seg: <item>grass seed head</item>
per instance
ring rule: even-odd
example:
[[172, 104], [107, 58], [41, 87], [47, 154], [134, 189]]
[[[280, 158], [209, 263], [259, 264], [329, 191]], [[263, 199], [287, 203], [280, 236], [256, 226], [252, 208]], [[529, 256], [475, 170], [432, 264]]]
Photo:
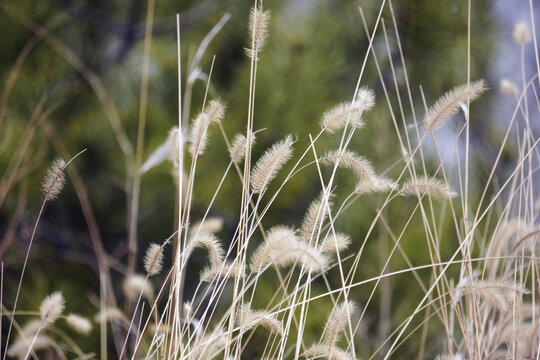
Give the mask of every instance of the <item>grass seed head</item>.
[[262, 155], [253, 168], [251, 175], [251, 188], [254, 193], [261, 193], [276, 176], [279, 171], [292, 156], [292, 146], [293, 142], [292, 138], [289, 134], [285, 139], [276, 143]]
[[86, 335], [92, 330], [92, 325], [90, 321], [86, 318], [82, 316], [75, 314], [72, 313], [67, 316], [66, 321], [67, 323], [72, 329], [81, 334]]
[[162, 271], [163, 257], [163, 247], [155, 243], [152, 243], [148, 248], [145, 255], [144, 260], [144, 267], [149, 276], [153, 276], [157, 274]]
[[55, 322], [62, 313], [65, 307], [65, 302], [63, 297], [60, 292], [54, 292], [46, 297], [42, 302], [40, 306], [40, 310], [41, 318], [43, 324], [50, 324]]
[[530, 42], [531, 40], [531, 32], [530, 28], [528, 24], [522, 21], [515, 24], [513, 31], [513, 37], [515, 42], [520, 45], [524, 45]]
[[483, 80], [479, 80], [470, 83], [469, 85], [465, 84], [456, 87], [446, 93], [435, 102], [428, 110], [425, 115], [424, 120], [425, 127], [430, 131], [434, 131], [442, 127], [447, 120], [448, 120], [458, 112], [462, 104], [466, 103], [467, 101], [472, 102], [487, 90], [487, 83]]
[[60, 158], [56, 158], [53, 162], [47, 171], [47, 173], [42, 183], [42, 191], [47, 198], [47, 200], [53, 200], [59, 195], [63, 188], [65, 184], [65, 179], [64, 170], [66, 165], [65, 161]]

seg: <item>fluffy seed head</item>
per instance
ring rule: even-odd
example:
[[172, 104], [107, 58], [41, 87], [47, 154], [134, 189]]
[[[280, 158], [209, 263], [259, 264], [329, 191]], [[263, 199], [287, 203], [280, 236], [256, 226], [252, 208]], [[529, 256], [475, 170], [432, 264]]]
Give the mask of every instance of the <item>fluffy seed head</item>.
[[149, 276], [153, 276], [157, 274], [162, 271], [163, 257], [163, 247], [155, 243], [152, 243], [148, 248], [144, 260], [144, 267]]
[[275, 315], [265, 311], [260, 311], [252, 310], [249, 303], [244, 305], [240, 308], [238, 313], [238, 317], [236, 321], [237, 325], [242, 328], [242, 332], [245, 332], [249, 330], [258, 326], [261, 326], [272, 332], [283, 334], [282, 323], [277, 319]]
[[343, 233], [339, 233], [331, 234], [325, 238], [320, 247], [320, 251], [323, 253], [327, 253], [331, 254], [336, 252], [336, 248], [337, 246], [337, 251], [341, 252], [349, 247], [352, 241], [349, 235]]
[[531, 225], [520, 218], [514, 218], [502, 223], [496, 230], [489, 242], [490, 243], [486, 257], [490, 260], [487, 260], [488, 265], [487, 269], [493, 274], [497, 272], [501, 259], [500, 257], [509, 253], [512, 245], [516, 246], [517, 239], [523, 238], [528, 233], [534, 229]]
[[338, 104], [324, 113], [321, 120], [321, 127], [326, 131], [332, 134], [336, 131], [342, 128], [347, 124], [360, 128], [364, 126], [364, 122], [362, 120], [362, 114], [372, 109], [375, 104], [375, 99], [374, 92], [366, 87], [364, 87], [359, 89], [356, 99], [351, 104], [350, 102]]
[[299, 265], [304, 267], [310, 273], [315, 273], [324, 272], [328, 266], [328, 259], [321, 251], [303, 241], [300, 241], [293, 229], [283, 226], [278, 226], [269, 230], [264, 241], [254, 252], [251, 258], [250, 266], [251, 272], [258, 273], [264, 270], [268, 265], [273, 264], [277, 266]]
[[170, 151], [169, 158], [173, 164], [175, 169], [178, 169], [179, 165], [179, 157], [180, 135], [180, 131], [178, 127], [174, 127], [169, 131]]
[[526, 44], [531, 41], [531, 33], [530, 28], [528, 24], [522, 21], [515, 24], [513, 32], [513, 36], [514, 40], [517, 44], [522, 45]]
[[289, 134], [285, 139], [276, 143], [264, 153], [254, 166], [251, 175], [251, 185], [253, 193], [259, 193], [268, 186], [268, 185], [284, 165], [292, 156], [292, 146], [293, 142], [292, 138]]
[[328, 258], [318, 249], [302, 241], [298, 241], [283, 251], [274, 258], [272, 262], [273, 263], [278, 266], [285, 266], [297, 264], [303, 266], [305, 270], [311, 274], [313, 274], [325, 272], [328, 267]]
[[475, 280], [456, 287], [455, 291], [456, 297], [455, 301], [464, 294], [469, 293], [475, 294], [483, 299], [493, 307], [503, 312], [508, 311], [514, 301], [514, 294], [517, 293], [526, 294], [531, 293], [523, 285], [505, 281]]
[[202, 282], [206, 282], [210, 283], [220, 278], [234, 278], [237, 274], [239, 278], [243, 278], [245, 276], [245, 272], [243, 266], [239, 265], [235, 262], [225, 262], [218, 267], [214, 267], [211, 265], [203, 269], [200, 274], [200, 279]]
[[332, 194], [325, 197], [324, 191], [319, 196], [312, 201], [307, 210], [304, 217], [301, 227], [300, 236], [304, 241], [311, 242], [311, 238], [316, 238], [319, 231], [319, 229], [324, 222], [328, 215], [328, 209], [332, 209], [333, 204], [332, 199]]
[[[245, 155], [247, 141], [245, 136], [241, 134], [237, 134], [234, 139], [229, 150], [230, 156], [233, 163], [237, 164], [237, 165], [241, 163]], [[255, 136], [253, 133], [251, 136], [251, 145], [253, 145], [255, 141]]]
[[220, 99], [212, 99], [206, 107], [205, 112], [208, 116], [211, 123], [216, 123], [221, 122], [225, 114], [226, 107]]
[[529, 246], [537, 244], [539, 236], [540, 236], [540, 228], [536, 227], [529, 231], [524, 235], [517, 239], [513, 248], [513, 251], [515, 251], [522, 246], [525, 245]]
[[69, 326], [77, 332], [81, 334], [87, 335], [91, 330], [92, 329], [92, 325], [90, 321], [86, 318], [82, 316], [75, 314], [72, 313], [67, 316], [66, 321]]
[[295, 245], [298, 241], [298, 239], [295, 231], [291, 228], [283, 226], [278, 226], [273, 228], [272, 228], [267, 232], [265, 241], [255, 250], [251, 258], [250, 266], [251, 272], [258, 272], [263, 270], [266, 266], [270, 264], [290, 247]]
[[195, 339], [196, 342], [193, 348], [192, 356], [189, 358], [202, 360], [205, 359], [212, 359], [216, 356], [226, 347], [227, 343], [227, 336], [225, 332], [220, 327], [216, 327], [211, 333], [206, 332], [202, 337]]
[[400, 195], [411, 196], [420, 196], [424, 195], [424, 194], [436, 199], [444, 199], [449, 200], [458, 195], [447, 186], [441, 181], [435, 178], [422, 177], [420, 178], [416, 178], [409, 181], [403, 185], [400, 191]]
[[471, 102], [475, 100], [488, 89], [485, 80], [479, 80], [468, 84], [461, 85], [449, 91], [437, 100], [434, 105], [429, 108], [425, 115], [424, 120], [425, 127], [430, 131], [436, 130], [443, 126], [445, 122], [457, 113], [462, 103], [466, 103], [468, 99]]
[[40, 306], [40, 311], [42, 323], [46, 324], [50, 324], [55, 322], [62, 313], [65, 307], [64, 298], [60, 292], [55, 292], [47, 296], [42, 302]]
[[246, 48], [246, 52], [249, 57], [253, 57], [255, 60], [258, 60], [258, 54], [264, 46], [268, 37], [268, 25], [270, 18], [270, 10], [263, 11], [262, 7], [262, 3], [259, 4], [252, 7], [249, 18], [249, 29], [251, 41], [247, 50]]
[[351, 170], [357, 177], [360, 180], [375, 177], [375, 172], [370, 161], [352, 151], [346, 149], [342, 151], [336, 150], [328, 152], [320, 159], [321, 163], [328, 165], [334, 165], [338, 164], [338, 166]]
[[199, 233], [210, 233], [214, 234], [220, 232], [223, 227], [223, 219], [219, 217], [208, 217], [202, 222], [200, 221], [190, 226], [189, 235], [192, 237]]
[[392, 191], [396, 191], [400, 186], [394, 181], [388, 178], [384, 177], [375, 176], [363, 179], [356, 185], [355, 192], [359, 194], [375, 193]]
[[454, 355], [446, 354], [440, 354], [436, 356], [435, 360], [462, 360], [463, 358], [462, 354], [456, 353]]
[[304, 354], [305, 357], [309, 359], [316, 359], [339, 360], [356, 360], [356, 358], [351, 354], [341, 349], [336, 346], [330, 346], [323, 344], [317, 343], [308, 348]]
[[365, 107], [363, 103], [361, 104], [357, 101], [350, 103], [341, 103], [326, 111], [321, 118], [321, 128], [331, 134], [342, 128], [347, 124], [350, 124], [358, 128], [364, 127], [364, 123], [361, 118]]
[[211, 268], [217, 269], [221, 267], [224, 259], [225, 253], [221, 244], [218, 238], [213, 234], [206, 232], [200, 232], [193, 240], [191, 244], [192, 248], [202, 248], [207, 249]]
[[61, 158], [56, 158], [53, 162], [47, 171], [47, 173], [42, 183], [42, 191], [48, 200], [52, 200], [56, 198], [62, 190], [64, 186], [65, 182], [65, 178], [64, 171], [66, 164]]
[[189, 302], [184, 302], [183, 307], [183, 317], [186, 319], [190, 319], [193, 315], [193, 308], [192, 303], [188, 301]]
[[95, 317], [95, 321], [99, 323], [118, 320], [126, 320], [124, 315], [122, 311], [120, 309], [113, 307], [109, 307], [98, 313]]
[[517, 85], [512, 81], [506, 78], [503, 78], [500, 83], [500, 87], [499, 88], [502, 94], [512, 97], [517, 97], [519, 93], [519, 89]]
[[206, 148], [207, 142], [207, 132], [210, 121], [209, 115], [204, 112], [196, 117], [191, 127], [189, 142], [189, 151], [193, 158], [194, 157], [203, 154]]
[[323, 341], [325, 345], [330, 346], [335, 346], [339, 340], [339, 336], [342, 332], [346, 323], [348, 318], [354, 313], [355, 309], [355, 304], [350, 301], [349, 302], [345, 302], [338, 306], [334, 307], [334, 308], [328, 318], [323, 335]]
[[148, 299], [152, 299], [154, 290], [151, 283], [147, 280], [145, 276], [141, 275], [133, 275], [126, 278], [123, 285], [124, 294], [125, 294], [127, 298], [132, 299], [137, 299], [140, 294], [141, 294]]
[[[31, 350], [37, 351], [35, 350], [45, 349], [51, 346], [54, 342], [48, 337], [43, 335], [39, 335], [34, 339], [34, 337], [26, 337], [17, 339], [8, 349], [7, 354], [10, 357], [16, 357], [19, 359], [25, 359], [26, 354]], [[30, 350], [30, 347], [34, 340], [34, 344]]]
[[358, 90], [356, 101], [357, 105], [361, 108], [363, 108], [363, 111], [368, 111], [372, 109], [374, 107], [375, 103], [375, 96], [374, 91], [366, 87], [363, 87]]

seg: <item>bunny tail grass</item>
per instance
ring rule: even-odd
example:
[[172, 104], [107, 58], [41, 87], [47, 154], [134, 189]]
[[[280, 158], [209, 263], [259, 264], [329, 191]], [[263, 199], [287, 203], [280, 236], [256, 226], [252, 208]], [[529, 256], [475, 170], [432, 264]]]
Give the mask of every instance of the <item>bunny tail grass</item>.
[[293, 142], [292, 138], [289, 134], [285, 139], [276, 143], [264, 153], [254, 166], [251, 175], [251, 181], [252, 191], [255, 193], [259, 193], [268, 186], [268, 185], [284, 165], [292, 156], [292, 146]]
[[47, 173], [42, 183], [42, 191], [48, 200], [53, 200], [59, 195], [63, 188], [65, 184], [65, 177], [64, 172], [66, 165], [65, 161], [60, 158], [56, 158], [53, 162], [49, 169], [48, 168]]
[[243, 305], [239, 310], [236, 324], [241, 328], [243, 333], [258, 326], [262, 326], [271, 332], [282, 334], [283, 330], [281, 322], [277, 319], [275, 315], [265, 311], [257, 311], [251, 309], [251, 304], [249, 303]]
[[424, 119], [424, 124], [429, 131], [435, 131], [444, 125], [444, 123], [457, 113], [462, 103], [471, 102], [475, 100], [483, 93], [487, 90], [487, 83], [483, 80], [477, 80], [479, 81], [471, 82], [469, 85], [465, 84], [454, 88], [446, 93], [436, 101], [434, 105], [427, 110]]
[[424, 194], [436, 199], [443, 199], [450, 200], [458, 195], [453, 191], [441, 181], [435, 178], [422, 177], [420, 178], [416, 178], [409, 181], [403, 185], [400, 191], [401, 195], [409, 196], [413, 196], [417, 195], [420, 196]]
[[40, 306], [40, 310], [41, 318], [43, 324], [50, 324], [55, 322], [62, 313], [65, 307], [65, 302], [63, 297], [60, 292], [56, 292], [47, 296], [42, 302]]
[[144, 260], [144, 267], [149, 276], [153, 276], [161, 272], [162, 268], [163, 260], [163, 247], [155, 243], [152, 243], [148, 248], [145, 255]]

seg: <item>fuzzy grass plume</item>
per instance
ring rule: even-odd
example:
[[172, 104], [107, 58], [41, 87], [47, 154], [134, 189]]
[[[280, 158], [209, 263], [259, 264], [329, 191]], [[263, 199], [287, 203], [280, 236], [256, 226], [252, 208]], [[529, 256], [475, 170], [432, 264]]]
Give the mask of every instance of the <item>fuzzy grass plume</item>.
[[472, 102], [481, 96], [487, 89], [487, 83], [483, 80], [479, 80], [470, 83], [469, 85], [466, 84], [458, 86], [446, 93], [435, 102], [427, 111], [424, 118], [424, 124], [429, 131], [434, 131], [442, 127], [444, 123], [457, 113], [461, 105], [467, 102], [467, 101]]
[[276, 176], [280, 170], [292, 156], [292, 146], [293, 142], [292, 138], [289, 134], [285, 139], [276, 143], [262, 155], [253, 168], [251, 175], [251, 188], [254, 193], [261, 193]]

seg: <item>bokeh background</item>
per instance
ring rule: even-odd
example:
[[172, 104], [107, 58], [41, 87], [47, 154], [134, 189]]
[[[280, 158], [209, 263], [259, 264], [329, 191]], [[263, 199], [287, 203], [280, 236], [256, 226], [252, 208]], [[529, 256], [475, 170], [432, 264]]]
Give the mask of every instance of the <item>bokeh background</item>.
[[[42, 198], [40, 182], [50, 162], [57, 156], [88, 150], [73, 163], [93, 214], [111, 269], [111, 275], [120, 285], [126, 270], [128, 226], [128, 195], [126, 191], [126, 159], [109, 123], [110, 109], [114, 108], [130, 142], [135, 146], [139, 113], [146, 2], [141, 0], [84, 0], [6, 1], [0, 2], [0, 82], [2, 89], [0, 128], [0, 169], [2, 174], [0, 206], [0, 257], [4, 267], [4, 292], [7, 305], [12, 301], [30, 235]], [[307, 147], [310, 134], [318, 134], [320, 115], [332, 105], [351, 99], [368, 44], [360, 13], [360, 5], [372, 32], [381, 1], [268, 0], [264, 6], [272, 12], [268, 43], [260, 59], [256, 94], [255, 127], [261, 129], [254, 149], [256, 157], [268, 146], [289, 133], [296, 136], [296, 156]], [[183, 76], [203, 38], [227, 12], [231, 17], [208, 47], [199, 63], [203, 76], [194, 82], [189, 119], [200, 111], [213, 55], [215, 59], [208, 96], [222, 98], [228, 107], [223, 124], [229, 137], [245, 129], [249, 83], [249, 61], [243, 49], [247, 46], [247, 21], [252, 1], [227, 0], [179, 1], [161, 0], [156, 3], [150, 61], [148, 102], [143, 156], [144, 160], [166, 140], [170, 130], [177, 122], [176, 12], [181, 16]], [[87, 221], [71, 178], [60, 198], [47, 206], [30, 258], [30, 264], [23, 288], [20, 309], [36, 309], [44, 296], [54, 290], [63, 290], [69, 310], [94, 316], [99, 287], [95, 254]], [[512, 42], [512, 28], [517, 21], [530, 21], [528, 1], [480, 0], [472, 1], [471, 45], [471, 79], [486, 78], [492, 90], [472, 107], [473, 178], [484, 179], [496, 154], [513, 100], [498, 93], [498, 83], [503, 76], [520, 83], [519, 47]], [[424, 115], [420, 85], [429, 104], [448, 89], [467, 81], [467, 0], [400, 0], [392, 3], [419, 120]], [[174, 231], [175, 188], [171, 162], [165, 161], [142, 176], [137, 235], [140, 255], [150, 242], [162, 241]], [[370, 354], [410, 310], [422, 292], [410, 275], [385, 279], [366, 314], [365, 326], [358, 334], [367, 348], [360, 351]], [[371, 55], [361, 83], [375, 90], [378, 104], [366, 119], [367, 127], [356, 134], [350, 147], [373, 161], [378, 172], [385, 171], [402, 156], [373, 59]], [[300, 223], [308, 203], [321, 191], [315, 167], [310, 167], [290, 181], [265, 219], [265, 226]], [[225, 142], [217, 129], [211, 129], [209, 151], [200, 158], [193, 205], [194, 221], [203, 214], [228, 163]], [[390, 46], [387, 50], [383, 31], [378, 31], [373, 43], [394, 111], [398, 111], [390, 62], [394, 64], [400, 90], [405, 91], [392, 13], [385, 7], [383, 18]], [[350, 253], [356, 252], [383, 197], [374, 195], [355, 203], [338, 222], [338, 229], [351, 235], [354, 241]], [[210, 215], [222, 218], [225, 225], [219, 234], [226, 244], [237, 224], [241, 190], [237, 177], [229, 175]], [[357, 279], [377, 276], [393, 243], [379, 223], [367, 246]], [[409, 226], [403, 246], [412, 264], [419, 265], [429, 261], [420, 219], [415, 219], [419, 226]], [[325, 301], [314, 302], [306, 336], [317, 340], [329, 308]], [[386, 210], [385, 217], [402, 224], [415, 202], [400, 200]], [[354, 180], [347, 173], [339, 173], [336, 204], [354, 188]], [[463, 124], [460, 118], [441, 132], [441, 142], [451, 150], [455, 143], [443, 141]], [[361, 305], [369, 295], [371, 287], [356, 288], [350, 297]], [[457, 245], [449, 224], [441, 245], [449, 251]], [[79, 339], [84, 350], [98, 348], [98, 335]], [[338, 147], [339, 137], [322, 137], [320, 150]], [[278, 283], [270, 275], [259, 287], [271, 295]], [[402, 256], [395, 255], [390, 270], [408, 266]], [[403, 348], [403, 356], [417, 353], [414, 339]], [[535, 67], [534, 52], [526, 50], [526, 69]], [[108, 95], [98, 99], [93, 81], [99, 81]], [[510, 148], [504, 155], [501, 171], [515, 158]], [[193, 259], [193, 276], [205, 265], [205, 259]], [[440, 344], [436, 330], [430, 333], [433, 352]], [[434, 169], [437, 163], [428, 150], [428, 164]], [[412, 109], [405, 104], [408, 123]], [[328, 278], [336, 280], [338, 274], [331, 271]], [[188, 293], [196, 283], [187, 281]], [[398, 175], [394, 168], [387, 175]]]

